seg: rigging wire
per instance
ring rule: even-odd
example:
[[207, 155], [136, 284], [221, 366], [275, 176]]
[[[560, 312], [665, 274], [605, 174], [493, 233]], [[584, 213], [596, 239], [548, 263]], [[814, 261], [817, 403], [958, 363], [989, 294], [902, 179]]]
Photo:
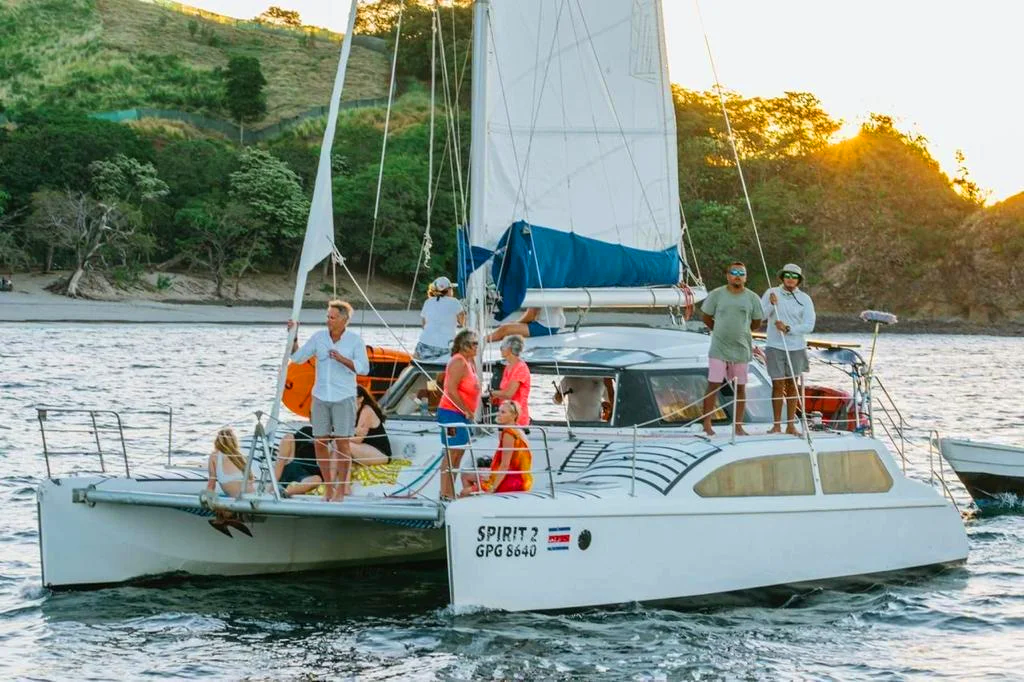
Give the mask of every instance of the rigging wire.
[[[746, 204], [751, 221], [761, 261], [770, 290], [775, 287], [770, 286], [772, 281], [764, 253], [750, 197], [740, 161], [738, 150], [713, 54], [708, 33], [705, 26], [700, 8], [699, 0], [694, 0], [699, 22], [703, 35], [708, 57], [715, 83], [715, 89], [719, 97], [727, 132], [740, 180]], [[813, 455], [814, 447], [807, 419], [805, 397], [802, 390], [797, 390], [797, 397], [803, 425], [803, 434]], [[796, 381], [791, 357], [786, 341], [785, 334], [781, 334], [783, 349], [790, 376]], [[777, 321], [779, 320], [777, 303], [771, 305]], [[767, 324], [771, 324], [769, 315]]]
[[388, 99], [381, 153], [371, 235], [371, 239], [367, 265], [366, 286], [369, 286], [373, 263], [373, 255], [382, 188], [384, 167], [390, 120], [396, 89], [396, 71], [404, 7], [404, 3], [399, 11], [396, 27], [395, 43], [391, 68]]

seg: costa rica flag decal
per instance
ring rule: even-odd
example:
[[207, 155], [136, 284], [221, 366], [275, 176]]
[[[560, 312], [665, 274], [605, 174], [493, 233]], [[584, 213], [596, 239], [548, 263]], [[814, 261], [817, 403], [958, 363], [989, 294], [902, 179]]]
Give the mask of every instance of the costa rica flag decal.
[[571, 527], [556, 527], [554, 528], [549, 528], [547, 550], [550, 551], [566, 551], [569, 549], [571, 537]]

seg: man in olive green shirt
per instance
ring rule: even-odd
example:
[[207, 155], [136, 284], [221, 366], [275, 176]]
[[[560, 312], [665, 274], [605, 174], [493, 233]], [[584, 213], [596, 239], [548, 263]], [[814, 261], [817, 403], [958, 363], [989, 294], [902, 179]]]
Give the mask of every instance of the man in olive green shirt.
[[747, 274], [745, 265], [741, 262], [733, 262], [726, 269], [727, 284], [710, 292], [702, 306], [703, 321], [713, 331], [709, 355], [708, 392], [705, 397], [703, 408], [703, 425], [705, 433], [710, 436], [715, 434], [712, 428], [712, 418], [718, 391], [725, 381], [735, 381], [735, 434], [748, 435], [742, 427], [745, 409], [745, 387], [748, 375], [748, 365], [752, 358], [753, 345], [751, 332], [759, 328], [763, 315], [760, 299], [755, 293], [745, 288]]

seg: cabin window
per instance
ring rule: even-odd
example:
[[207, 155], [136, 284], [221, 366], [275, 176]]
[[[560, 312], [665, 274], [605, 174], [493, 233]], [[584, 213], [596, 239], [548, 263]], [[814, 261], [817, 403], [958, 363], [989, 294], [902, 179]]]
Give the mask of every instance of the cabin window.
[[818, 453], [817, 458], [823, 494], [874, 493], [888, 492], [893, 484], [893, 480], [878, 454], [872, 450], [863, 450], [859, 451], [831, 452]]
[[808, 454], [788, 454], [767, 456], [739, 461], [725, 465], [708, 475], [693, 487], [695, 492], [702, 497], [728, 497], [813, 495], [815, 491], [810, 458]]
[[[661, 424], [685, 424], [699, 420], [703, 414], [703, 399], [708, 387], [707, 370], [683, 370], [670, 373], [649, 374], [649, 383], [656, 405]], [[749, 373], [746, 394], [745, 423], [768, 423], [772, 422], [771, 399], [771, 388], [752, 367]], [[732, 390], [727, 385], [716, 397], [712, 421], [716, 423], [725, 423], [731, 420]]]
[[[650, 382], [662, 423], [685, 423], [701, 419], [703, 412], [703, 399], [707, 389], [707, 377], [703, 374], [665, 374], [650, 376]], [[725, 413], [717, 404], [711, 418], [715, 421], [728, 419]]]

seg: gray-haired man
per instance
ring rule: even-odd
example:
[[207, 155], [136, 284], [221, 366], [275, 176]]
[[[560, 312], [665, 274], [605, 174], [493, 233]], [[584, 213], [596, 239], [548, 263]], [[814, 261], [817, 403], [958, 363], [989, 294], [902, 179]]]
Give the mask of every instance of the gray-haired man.
[[[327, 329], [315, 332], [299, 349], [297, 336], [293, 346], [292, 361], [301, 363], [316, 355], [317, 361], [310, 420], [313, 428], [314, 443], [318, 463], [326, 478], [325, 501], [341, 499], [349, 490], [351, 460], [349, 439], [354, 435], [356, 416], [356, 376], [369, 373], [369, 364], [365, 344], [360, 336], [346, 328], [352, 313], [352, 306], [345, 301], [333, 300], [328, 302], [327, 315]], [[336, 454], [332, 456], [329, 444], [332, 440]], [[296, 323], [289, 321], [289, 327]]]

